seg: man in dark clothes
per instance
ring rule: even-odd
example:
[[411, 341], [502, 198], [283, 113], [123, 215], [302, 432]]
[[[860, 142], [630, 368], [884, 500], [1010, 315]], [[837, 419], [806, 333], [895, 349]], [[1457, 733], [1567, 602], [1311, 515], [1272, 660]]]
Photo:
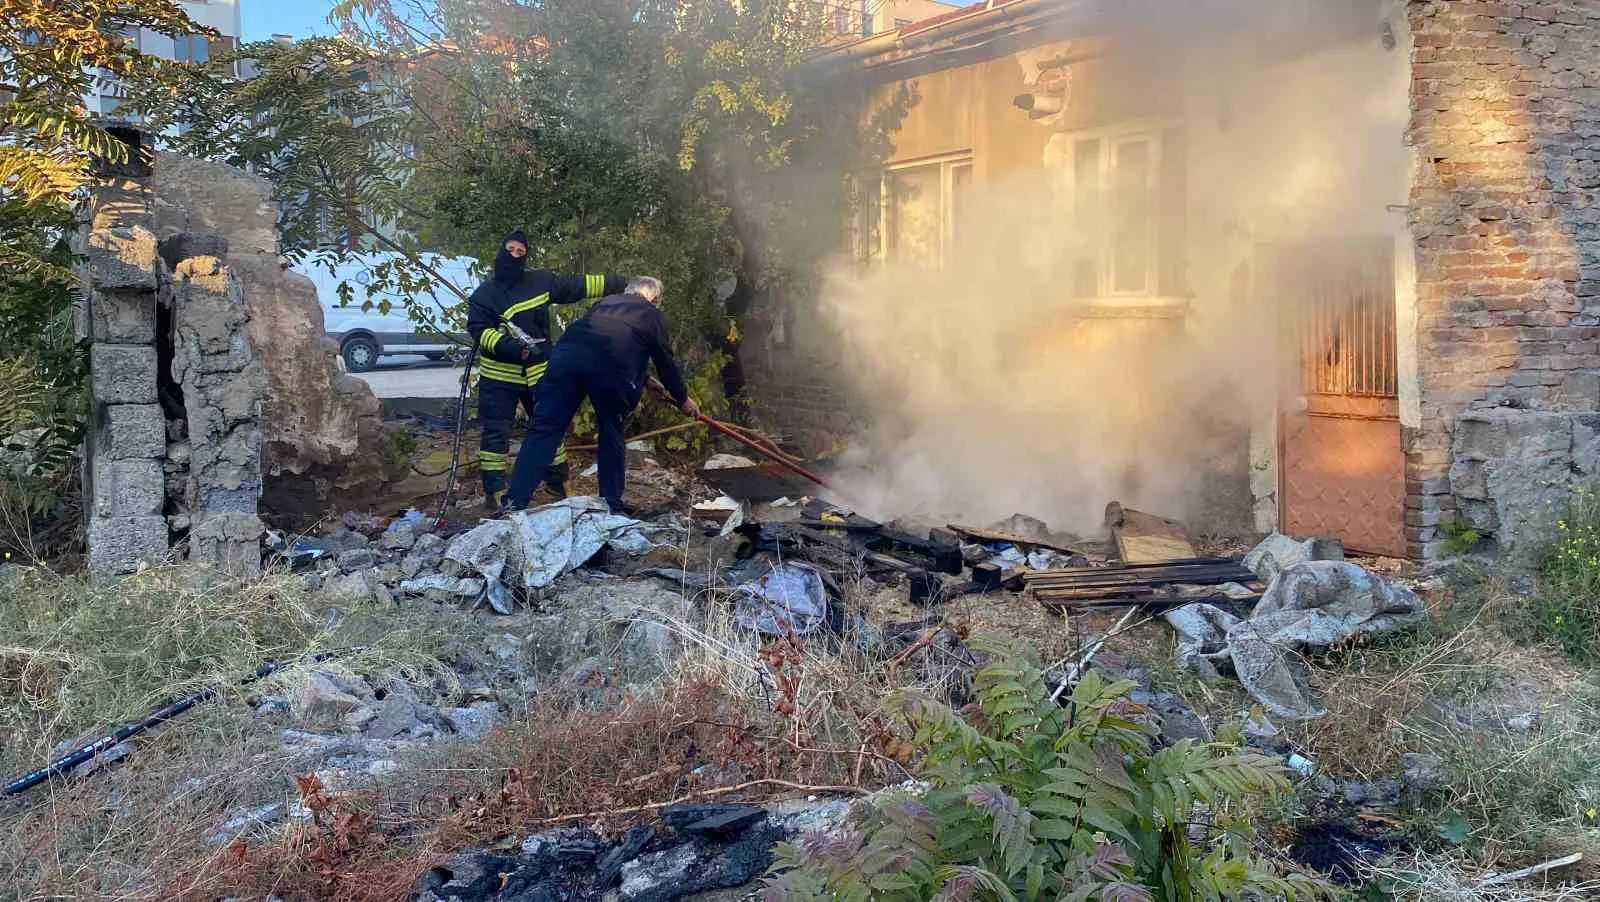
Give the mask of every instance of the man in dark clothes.
[[580, 320], [566, 329], [552, 354], [548, 370], [536, 389], [534, 414], [513, 470], [507, 506], [511, 509], [526, 509], [542, 470], [549, 465], [583, 399], [590, 400], [597, 420], [599, 489], [612, 511], [621, 514], [625, 472], [624, 422], [637, 406], [646, 384], [646, 363], [653, 363], [658, 377], [671, 397], [690, 417], [698, 414], [671, 353], [666, 319], [658, 308], [663, 288], [659, 280], [647, 276], [630, 279], [623, 294], [602, 298]]
[[[505, 237], [494, 263], [492, 278], [484, 283], [470, 296], [468, 327], [479, 352], [479, 417], [481, 424], [479, 466], [488, 509], [498, 509], [506, 483], [507, 456], [513, 422], [519, 403], [532, 419], [533, 392], [547, 368], [550, 352], [550, 305], [575, 303], [623, 290], [627, 279], [617, 275], [562, 275], [542, 270], [526, 271], [527, 244], [524, 232], [517, 230]], [[564, 497], [567, 476], [566, 451], [559, 443], [541, 478], [555, 495]]]

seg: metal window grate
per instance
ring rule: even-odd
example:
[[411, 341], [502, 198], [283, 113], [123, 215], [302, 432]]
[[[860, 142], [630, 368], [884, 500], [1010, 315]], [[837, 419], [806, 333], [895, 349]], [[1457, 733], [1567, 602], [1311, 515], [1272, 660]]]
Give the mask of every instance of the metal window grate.
[[1291, 283], [1299, 286], [1285, 301], [1293, 305], [1302, 390], [1305, 394], [1387, 398], [1398, 397], [1392, 244], [1377, 240], [1352, 244], [1337, 250], [1325, 247], [1322, 254], [1300, 253], [1291, 262]]

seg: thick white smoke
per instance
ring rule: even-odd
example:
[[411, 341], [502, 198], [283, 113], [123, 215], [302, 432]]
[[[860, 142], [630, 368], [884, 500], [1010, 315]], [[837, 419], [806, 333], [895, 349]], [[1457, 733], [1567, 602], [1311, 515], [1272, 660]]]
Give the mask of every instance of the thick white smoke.
[[[842, 482], [855, 504], [873, 515], [991, 521], [1021, 510], [1076, 532], [1095, 530], [1108, 499], [1190, 519], [1197, 528], [1239, 524], [1238, 509], [1221, 515], [1214, 500], [1225, 496], [1247, 507], [1245, 435], [1275, 409], [1290, 354], [1282, 353], [1282, 314], [1298, 300], [1274, 289], [1283, 246], [1337, 256], [1346, 238], [1392, 235], [1403, 222], [1407, 174], [1408, 63], [1403, 13], [1363, 0], [1321, 3], [1322, 18], [1288, 28], [1282, 0], [1163, 3], [1115, 4], [1105, 22], [1117, 31], [1104, 70], [1127, 76], [1073, 85], [1069, 103], [1093, 103], [1103, 124], [1152, 117], [1183, 124], [1184, 197], [1162, 209], [1185, 238], [1177, 294], [1191, 301], [1182, 317], [1133, 317], [1079, 291], [1078, 261], [1101, 246], [1121, 216], [1114, 193], [1085, 205], [1048, 151], [1037, 163], [974, 179], [942, 266], [897, 259], [869, 267], [841, 261], [811, 311], [845, 388], [869, 426], [846, 458]], [[985, 114], [1024, 117], [1015, 108]], [[1026, 74], [1018, 62], [1019, 94]]]

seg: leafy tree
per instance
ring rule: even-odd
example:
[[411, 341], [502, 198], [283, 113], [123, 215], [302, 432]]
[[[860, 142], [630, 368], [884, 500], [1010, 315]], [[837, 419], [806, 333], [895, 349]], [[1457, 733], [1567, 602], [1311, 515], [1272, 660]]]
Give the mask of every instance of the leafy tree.
[[[715, 342], [738, 330], [718, 291], [735, 278], [741, 286], [803, 292], [820, 256], [832, 250], [848, 209], [845, 174], [881, 154], [895, 104], [875, 118], [862, 116], [866, 96], [814, 88], [796, 78], [803, 56], [823, 35], [822, 5], [758, 0], [547, 0], [529, 5], [500, 0], [349, 0], [334, 9], [345, 25], [344, 37], [284, 46], [251, 44], [240, 51], [261, 73], [251, 84], [231, 81], [220, 64], [177, 103], [151, 96], [158, 121], [189, 121], [183, 149], [252, 167], [273, 179], [285, 212], [281, 228], [290, 245], [376, 246], [412, 259], [423, 249], [490, 258], [501, 235], [520, 227], [530, 236], [532, 263], [554, 269], [651, 273], [666, 280], [666, 305], [691, 370], [702, 378], [723, 364]], [[395, 273], [369, 286], [393, 291]], [[431, 275], [406, 265], [419, 284]]]
[[1303, 899], [1338, 898], [1335, 888], [1297, 872], [1282, 874], [1251, 851], [1250, 802], [1288, 786], [1277, 761], [1228, 746], [1208, 746], [1185, 740], [1157, 750], [1153, 731], [1127, 697], [1133, 683], [1108, 681], [1091, 670], [1058, 708], [1041, 670], [1010, 645], [989, 643], [981, 648], [990, 656], [974, 677], [978, 710], [970, 720], [923, 694], [907, 691], [894, 696], [890, 706], [912, 734], [908, 744], [925, 755], [924, 772], [932, 787], [921, 798], [901, 793], [877, 805], [863, 827], [832, 835], [808, 835], [782, 847], [764, 895], [769, 899], [919, 900], [1000, 899], [1135, 902], [1260, 898]]
[[[83, 99], [98, 78], [110, 77], [131, 83], [160, 81], [175, 65], [144, 54], [122, 35], [143, 27], [170, 36], [209, 32], [195, 25], [173, 0], [0, 0], [0, 203], [11, 229], [27, 214], [39, 217], [34, 227], [48, 231], [59, 227], [59, 220], [90, 177], [91, 160], [98, 157], [121, 163], [127, 152], [83, 107]], [[71, 272], [47, 253], [38, 253], [38, 241], [18, 241], [9, 231], [0, 245], [0, 270], [68, 283]]]
[[123, 163], [128, 150], [83, 108], [83, 100], [97, 79], [111, 77], [127, 84], [169, 84], [178, 66], [146, 55], [122, 35], [143, 27], [166, 35], [204, 34], [173, 0], [0, 0], [0, 362], [0, 439], [5, 462], [0, 468], [0, 507], [13, 521], [50, 509], [69, 475], [72, 450], [79, 442], [86, 405], [83, 387], [87, 369], [82, 350], [74, 341], [72, 310], [73, 275], [67, 237], [74, 224], [72, 209], [90, 179], [94, 160]]

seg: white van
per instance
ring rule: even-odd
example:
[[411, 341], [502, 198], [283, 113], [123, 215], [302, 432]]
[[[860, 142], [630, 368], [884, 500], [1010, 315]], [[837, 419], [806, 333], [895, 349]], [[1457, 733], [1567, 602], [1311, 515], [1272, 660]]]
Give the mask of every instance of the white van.
[[[364, 253], [336, 262], [331, 273], [327, 264], [308, 255], [292, 268], [316, 283], [318, 298], [324, 314], [326, 335], [337, 341], [346, 369], [352, 372], [372, 371], [383, 356], [420, 355], [436, 361], [471, 345], [467, 335], [449, 336], [423, 331], [409, 318], [402, 298], [391, 290], [368, 296], [372, 269], [400, 255], [389, 253]], [[469, 295], [480, 280], [471, 272], [477, 261], [471, 258], [453, 258], [424, 253], [421, 259]], [[446, 287], [438, 286], [425, 296], [414, 298], [421, 304], [438, 311], [457, 307], [464, 302]], [[351, 300], [349, 306], [341, 306], [339, 284], [350, 284]], [[382, 313], [378, 301], [389, 300], [389, 313]], [[362, 309], [367, 300], [374, 302], [369, 310]]]

